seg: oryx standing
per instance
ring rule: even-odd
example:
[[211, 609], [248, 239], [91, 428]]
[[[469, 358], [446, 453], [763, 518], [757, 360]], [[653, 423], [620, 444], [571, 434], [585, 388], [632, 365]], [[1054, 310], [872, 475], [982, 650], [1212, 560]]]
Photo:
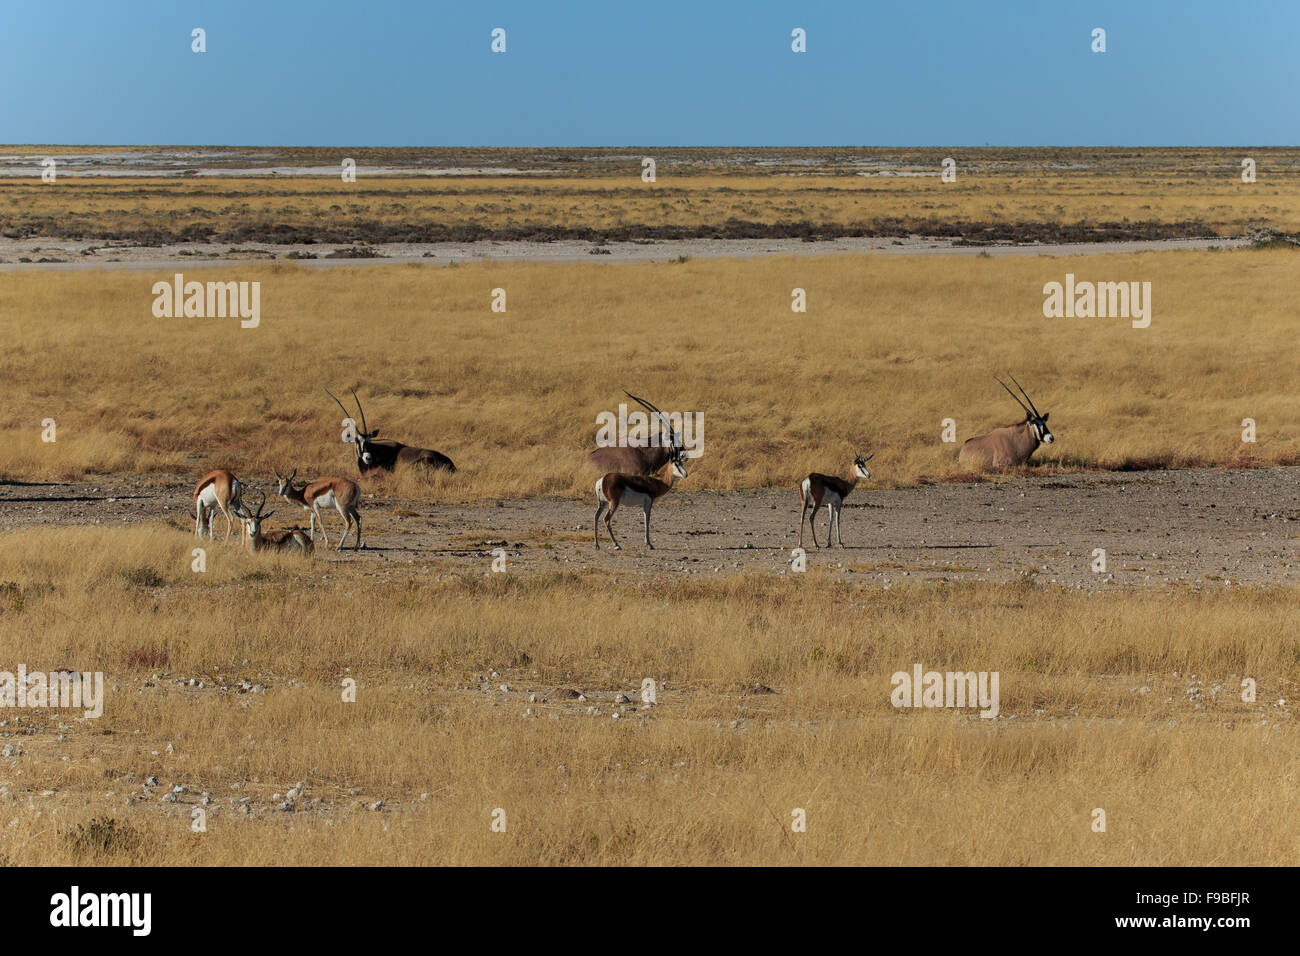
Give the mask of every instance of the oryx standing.
[[811, 513], [808, 524], [812, 534], [815, 547], [820, 547], [816, 541], [815, 526], [815, 515], [824, 503], [829, 515], [827, 531], [827, 548], [831, 547], [831, 532], [833, 527], [841, 548], [845, 547], [842, 540], [840, 517], [843, 501], [854, 488], [860, 479], [869, 480], [872, 476], [866, 466], [874, 455], [855, 457], [852, 469], [846, 479], [812, 472], [801, 482], [800, 489], [801, 515], [799, 547], [803, 548], [803, 531], [805, 518]]
[[358, 508], [360, 489], [356, 482], [344, 477], [325, 478], [306, 484], [302, 489], [294, 489], [293, 482], [296, 472], [295, 468], [288, 477], [283, 477], [276, 470], [272, 471], [278, 483], [277, 494], [291, 504], [297, 504], [311, 514], [309, 532], [313, 538], [316, 524], [320, 525], [326, 546], [328, 546], [328, 538], [319, 509], [323, 507], [334, 507], [345, 521], [345, 529], [335, 550], [341, 550], [347, 535], [355, 527], [354, 551], [360, 549], [361, 520]]
[[606, 474], [597, 483], [595, 487], [598, 504], [595, 520], [595, 544], [599, 550], [599, 522], [604, 512], [607, 530], [616, 550], [621, 548], [614, 536], [610, 522], [621, 504], [640, 505], [644, 514], [645, 544], [652, 549], [649, 532], [651, 510], [655, 501], [671, 490], [675, 478], [687, 478], [685, 452], [678, 452], [671, 460], [671, 468], [666, 481], [651, 477], [613, 473]]
[[1048, 414], [1040, 414], [1016, 379], [1010, 376], [1024, 397], [1024, 403], [1000, 379], [994, 378], [1022, 408], [1026, 416], [1022, 422], [997, 428], [990, 432], [967, 440], [959, 450], [959, 462], [985, 468], [1015, 467], [1026, 464], [1039, 444], [1053, 444], [1054, 437], [1047, 427]]

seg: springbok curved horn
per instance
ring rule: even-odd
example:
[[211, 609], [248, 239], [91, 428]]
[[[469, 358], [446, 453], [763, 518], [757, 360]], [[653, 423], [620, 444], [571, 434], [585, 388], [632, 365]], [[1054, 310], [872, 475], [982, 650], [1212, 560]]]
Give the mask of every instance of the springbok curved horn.
[[1018, 381], [1016, 380], [1014, 376], [1011, 376], [1013, 381], [1024, 396], [1025, 400], [1029, 403], [1031, 409], [1036, 417], [1043, 417], [1038, 412], [1032, 401]]
[[865, 462], [863, 463], [868, 462], [874, 458], [874, 453], [873, 453], [862, 460]]
[[667, 425], [670, 435], [670, 440], [674, 447], [681, 447], [681, 440], [668, 417], [657, 407], [651, 403], [643, 399], [632, 394], [624, 388], [625, 395], [637, 402], [653, 413], [659, 416], [663, 423]]
[[999, 379], [995, 375], [995, 379], [1008, 393], [1027, 414], [1034, 414], [1014, 392]]
[[358, 409], [362, 422], [362, 432], [368, 435], [369, 433], [368, 426], [366, 422], [360, 401], [356, 394], [354, 389], [350, 390]]

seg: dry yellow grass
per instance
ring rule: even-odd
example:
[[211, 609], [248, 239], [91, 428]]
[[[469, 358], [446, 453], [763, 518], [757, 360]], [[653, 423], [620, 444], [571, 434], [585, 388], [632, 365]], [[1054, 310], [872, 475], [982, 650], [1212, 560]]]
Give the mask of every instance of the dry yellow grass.
[[957, 183], [941, 184], [936, 175], [863, 176], [841, 170], [832, 175], [753, 174], [677, 175], [669, 167], [653, 185], [639, 182], [639, 164], [629, 163], [622, 176], [375, 177], [344, 185], [336, 178], [121, 178], [64, 176], [55, 189], [34, 180], [0, 180], [0, 228], [9, 234], [97, 238], [158, 238], [195, 242], [211, 237], [239, 245], [319, 237], [346, 244], [349, 235], [369, 242], [603, 234], [613, 238], [720, 232], [733, 237], [764, 227], [789, 226], [795, 236], [865, 228], [886, 236], [938, 230], [938, 234], [980, 236], [974, 225], [1023, 230], [1026, 238], [1051, 238], [1065, 225], [1113, 223], [1131, 229], [1134, 238], [1157, 234], [1150, 224], [1192, 226], [1193, 235], [1238, 235], [1262, 225], [1292, 233], [1300, 231], [1300, 176], [1291, 157], [1272, 163], [1262, 155], [1259, 180], [1242, 184], [1235, 151], [1145, 171], [1120, 165], [1096, 169], [1027, 169], [1023, 166], [961, 165]]
[[[812, 574], [612, 588], [607, 576], [456, 575], [417, 565], [340, 566], [248, 557], [214, 546], [205, 575], [190, 571], [192, 538], [169, 528], [61, 529], [0, 535], [2, 668], [103, 670], [112, 689], [99, 721], [44, 711], [8, 712], [0, 734], [23, 753], [5, 759], [0, 804], [19, 825], [0, 829], [0, 855], [6, 863], [335, 864], [484, 863], [1287, 864], [1300, 836], [1296, 731], [1290, 715], [1300, 652], [1292, 626], [1295, 589], [1144, 593], [1103, 600], [1032, 584], [869, 589]], [[968, 711], [897, 712], [889, 703], [889, 675], [917, 663], [939, 670], [998, 670], [1002, 716], [989, 722]], [[611, 720], [611, 693], [633, 694], [646, 676], [662, 684], [656, 709]], [[191, 811], [202, 792], [212, 796], [206, 834], [191, 833]], [[97, 817], [115, 820], [109, 835], [77, 842], [75, 829]], [[307, 791], [293, 811], [276, 810], [276, 796], [302, 780]], [[339, 682], [348, 675], [359, 682], [356, 704], [342, 702]], [[1258, 680], [1258, 702], [1239, 700], [1241, 677]], [[581, 688], [591, 702], [561, 702], [555, 688]], [[808, 832], [789, 832], [795, 807], [807, 810]], [[1090, 830], [1093, 808], [1107, 810], [1107, 833]], [[507, 832], [490, 832], [493, 809], [506, 810]], [[176, 783], [187, 788], [175, 804], [160, 799]], [[160, 779], [149, 799], [138, 799], [148, 775]], [[240, 680], [265, 686], [265, 692], [238, 693]], [[745, 694], [758, 681], [777, 693]]]
[[[670, 410], [704, 412], [704, 455], [690, 470], [695, 489], [788, 485], [810, 469], [844, 468], [856, 448], [875, 451], [874, 474], [887, 485], [956, 475], [956, 446], [940, 442], [941, 420], [955, 418], [959, 440], [1014, 419], [1017, 410], [991, 376], [1014, 373], [1051, 417], [1058, 442], [1035, 455], [1043, 467], [1125, 467], [1148, 464], [1245, 464], [1295, 461], [1300, 450], [1300, 416], [1290, 343], [1300, 331], [1292, 296], [1300, 257], [1283, 249], [1032, 258], [834, 257], [644, 265], [506, 265], [307, 268], [240, 264], [185, 275], [190, 279], [254, 280], [262, 282], [262, 325], [246, 331], [233, 319], [155, 319], [151, 286], [173, 270], [10, 274], [0, 292], [7, 337], [0, 375], [10, 385], [0, 409], [7, 439], [0, 451], [0, 475], [25, 480], [114, 472], [200, 472], [219, 465], [262, 479], [296, 466], [300, 475], [352, 472], [352, 454], [340, 441], [340, 415], [321, 387], [344, 396], [355, 385], [381, 434], [450, 454], [461, 472], [434, 479], [423, 493], [444, 500], [589, 492], [580, 464], [595, 438], [597, 412], [616, 409], [624, 386]], [[1133, 329], [1126, 319], [1046, 319], [1041, 288], [1069, 272], [1084, 280], [1151, 281], [1154, 317], [1148, 329]], [[808, 314], [792, 314], [789, 299], [795, 286], [808, 290]], [[490, 312], [492, 289], [507, 290], [508, 313]], [[1242, 419], [1257, 421], [1258, 443], [1241, 442]], [[45, 418], [57, 421], [57, 442], [40, 441]]]

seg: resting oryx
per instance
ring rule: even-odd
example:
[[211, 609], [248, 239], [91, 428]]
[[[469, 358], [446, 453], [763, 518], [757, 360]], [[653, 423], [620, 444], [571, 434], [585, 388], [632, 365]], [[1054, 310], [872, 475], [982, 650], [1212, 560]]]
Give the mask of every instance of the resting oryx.
[[[353, 427], [351, 440], [355, 446], [357, 466], [360, 474], [364, 475], [373, 470], [395, 471], [398, 465], [405, 467], [419, 467], [435, 470], [457, 471], [454, 464], [447, 456], [433, 450], [409, 445], [390, 439], [377, 439], [378, 429], [368, 430], [363, 410], [354, 389], [352, 393], [361, 421], [361, 429], [357, 430]], [[355, 421], [339, 399], [326, 389], [327, 394], [338, 404], [345, 416], [345, 421]]]
[[1040, 414], [1016, 379], [1012, 376], [1013, 381], [1024, 396], [1024, 403], [1000, 379], [994, 378], [1017, 402], [1025, 412], [1026, 418], [1018, 423], [997, 428], [990, 432], [967, 440], [960, 449], [959, 462], [977, 467], [992, 468], [1014, 467], [1026, 464], [1040, 443], [1049, 445], [1055, 441], [1047, 426], [1048, 414]]

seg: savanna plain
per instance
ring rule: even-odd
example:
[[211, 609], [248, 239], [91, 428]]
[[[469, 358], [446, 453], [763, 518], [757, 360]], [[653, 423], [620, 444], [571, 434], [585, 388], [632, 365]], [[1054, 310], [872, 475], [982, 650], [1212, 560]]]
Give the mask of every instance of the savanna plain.
[[[1300, 841], [1300, 750], [1291, 709], [1300, 674], [1295, 557], [1295, 465], [1300, 462], [1300, 401], [1294, 393], [1295, 287], [1300, 251], [1286, 240], [1222, 250], [1047, 256], [795, 256], [634, 264], [343, 265], [321, 271], [281, 260], [184, 271], [186, 279], [261, 282], [261, 320], [154, 318], [152, 286], [182, 268], [1, 272], [0, 426], [0, 669], [104, 671], [104, 716], [31, 709], [0, 712], [0, 859], [9, 864], [1289, 864]], [[1213, 494], [1251, 496], [1250, 474], [1272, 476], [1233, 527], [1232, 554], [1261, 573], [1149, 579], [1115, 562], [1112, 586], [1083, 587], [1010, 563], [989, 571], [979, 552], [953, 551], [942, 569], [914, 567], [888, 546], [909, 544], [873, 496], [978, 487], [986, 505], [928, 516], [924, 535], [1068, 545], [1046, 507], [1030, 513], [1012, 501], [1081, 493], [1087, 481], [1199, 473], [1238, 476]], [[272, 499], [271, 471], [356, 475], [337, 409], [322, 390], [360, 395], [371, 429], [449, 454], [455, 474], [361, 479], [370, 547], [340, 556], [318, 540], [314, 559], [244, 553], [235, 542], [195, 540], [189, 492], [200, 473], [225, 466]], [[646, 564], [637, 514], [618, 517], [622, 553], [591, 546], [594, 475], [582, 470], [599, 412], [616, 410], [625, 388], [673, 411], [703, 412], [703, 454], [655, 513], [656, 561]], [[1014, 374], [1050, 418], [1057, 441], [1012, 475], [971, 474], [941, 435], [950, 418], [959, 441], [1019, 417], [992, 375]], [[221, 189], [269, 191], [257, 222], [278, 220], [274, 187], [299, 189], [294, 230], [330, 213], [323, 180], [288, 187], [243, 171], [237, 180], [166, 179], [145, 196], [143, 219], [221, 218]], [[812, 470], [844, 474], [856, 452], [876, 454], [843, 519], [849, 550], [810, 551], [797, 571], [798, 480]], [[934, 671], [998, 671], [999, 710], [894, 708], [890, 675], [919, 665]], [[1151, 282], [1152, 321], [1043, 317], [1043, 285], [1078, 280]], [[951, 194], [969, 222], [1004, 216], [1037, 229], [1059, 214], [1027, 173], [994, 192]], [[1205, 220], [1216, 199], [1111, 159], [1110, 176], [1138, 184], [1166, 225]], [[725, 205], [769, 182], [784, 204], [804, 180], [717, 162], [687, 182]], [[738, 569], [728, 557], [747, 542], [724, 525], [692, 538], [692, 522], [740, 509], [750, 530], [770, 521], [770, 539]], [[1146, 529], [1219, 503], [1176, 484], [1154, 497]], [[528, 180], [555, 224], [581, 170], [554, 163], [554, 179]], [[1213, 236], [1290, 223], [1257, 201], [1247, 213], [1214, 212]], [[494, 514], [537, 502], [536, 523], [510, 526], [505, 571], [493, 571]], [[127, 223], [115, 179], [100, 206], [84, 198], [92, 239]], [[496, 188], [455, 176], [385, 185], [408, 192]], [[818, 223], [851, 216], [852, 196], [827, 193]], [[1102, 509], [1084, 521], [1112, 542], [1127, 532]], [[862, 190], [858, 172], [831, 168], [819, 186]], [[0, 226], [43, 236], [37, 205]], [[586, 207], [572, 210], [574, 228], [618, 228]], [[0, 206], [22, 189], [49, 205], [59, 193], [7, 182]], [[1090, 222], [1109, 201], [1101, 189], [1077, 203]], [[768, 206], [749, 217], [778, 226], [791, 215]], [[514, 180], [494, 200], [497, 212], [520, 200]], [[272, 525], [307, 522], [282, 501]], [[496, 222], [467, 206], [449, 220]], [[807, 313], [791, 312], [792, 289], [807, 293]], [[1087, 555], [1087, 528], [1067, 546]]]

